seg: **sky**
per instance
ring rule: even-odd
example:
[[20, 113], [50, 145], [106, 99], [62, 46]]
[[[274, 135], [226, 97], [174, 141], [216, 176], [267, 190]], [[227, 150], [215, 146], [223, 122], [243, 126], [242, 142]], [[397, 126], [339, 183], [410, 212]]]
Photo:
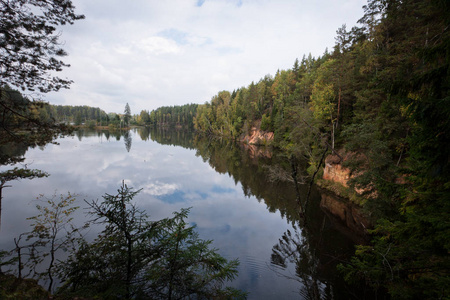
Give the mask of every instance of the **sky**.
[[70, 89], [46, 94], [44, 100], [54, 105], [84, 105], [99, 107], [107, 112], [123, 113], [126, 103], [130, 105], [132, 114], [139, 114], [141, 110], [153, 110], [159, 107], [209, 102], [220, 90], [232, 91], [258, 81], [266, 75], [274, 76], [278, 70], [291, 69], [296, 59], [311, 53], [314, 58], [323, 55], [327, 47], [331, 51], [335, 43], [336, 30], [344, 24], [350, 29], [363, 14], [362, 6], [366, 4], [366, 0], [167, 0], [135, 0], [129, 1], [107, 0], [72, 0], [78, 14], [85, 14], [85, 19], [61, 28], [63, 47], [69, 55], [63, 59], [72, 66], [57, 74], [62, 78], [67, 78], [74, 81]]

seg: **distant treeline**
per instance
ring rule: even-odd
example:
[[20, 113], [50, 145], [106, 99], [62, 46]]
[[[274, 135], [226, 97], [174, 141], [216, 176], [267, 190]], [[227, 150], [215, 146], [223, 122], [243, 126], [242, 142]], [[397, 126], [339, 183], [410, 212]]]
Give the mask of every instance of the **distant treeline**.
[[[30, 100], [20, 92], [5, 85], [2, 91], [6, 98], [20, 115], [16, 115], [0, 107], [1, 118], [2, 123], [9, 126], [23, 127], [26, 119], [28, 119], [47, 124], [56, 123], [63, 123], [73, 125], [84, 125], [90, 127], [100, 126], [119, 127], [125, 124], [132, 125], [152, 125], [162, 127], [174, 127], [193, 128], [195, 115], [196, 115], [198, 104], [188, 104], [181, 106], [171, 106], [161, 107], [151, 111], [142, 110], [139, 115], [130, 115], [130, 108], [127, 103], [124, 113], [107, 113], [98, 107], [62, 105], [53, 105], [42, 101]], [[23, 114], [23, 118], [19, 117]]]
[[116, 118], [116, 114], [112, 115], [112, 114], [109, 115], [104, 111], [99, 108], [97, 108], [86, 106], [80, 106], [58, 105], [46, 105], [45, 107], [49, 116], [53, 118], [58, 122], [64, 122], [79, 125], [88, 123], [90, 121], [94, 121], [102, 125], [108, 125], [110, 121], [114, 121]]
[[198, 104], [188, 104], [180, 106], [169, 106], [161, 107], [151, 111], [151, 112], [144, 110], [141, 111], [140, 115], [135, 116], [136, 124], [141, 125], [154, 125], [164, 127], [174, 127], [193, 128], [193, 121], [197, 111]]
[[[38, 121], [43, 124], [60, 123], [75, 125], [98, 126], [123, 126], [125, 114], [110, 113], [108, 114], [103, 110], [97, 107], [83, 106], [57, 105], [53, 105], [42, 101], [30, 100], [18, 91], [6, 86], [3, 91], [8, 97], [7, 99], [12, 103], [15, 110], [20, 115], [15, 115], [7, 111], [0, 108], [3, 117], [2, 122], [11, 126], [15, 124], [19, 127], [23, 126], [26, 119]], [[23, 114], [23, 118], [19, 117]]]

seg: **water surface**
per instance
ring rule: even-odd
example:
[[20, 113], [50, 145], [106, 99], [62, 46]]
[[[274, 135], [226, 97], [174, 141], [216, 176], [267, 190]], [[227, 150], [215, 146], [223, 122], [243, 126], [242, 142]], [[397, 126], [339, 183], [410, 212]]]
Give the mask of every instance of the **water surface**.
[[[74, 136], [58, 139], [59, 145], [48, 144], [44, 147], [27, 150], [25, 164], [30, 168], [40, 169], [51, 174], [48, 178], [11, 182], [12, 187], [3, 190], [2, 225], [0, 236], [0, 249], [12, 249], [14, 237], [29, 230], [29, 222], [26, 218], [37, 214], [35, 198], [41, 194], [50, 195], [70, 192], [77, 195], [77, 206], [86, 207], [84, 200], [100, 199], [104, 193], [115, 194], [122, 181], [136, 189], [142, 189], [135, 199], [136, 204], [147, 212], [153, 220], [171, 216], [174, 211], [191, 207], [188, 221], [196, 226], [201, 238], [214, 240], [212, 246], [218, 249], [220, 254], [229, 259], [239, 258], [239, 277], [230, 285], [249, 292], [249, 299], [294, 299], [323, 298], [348, 299], [349, 295], [339, 275], [334, 271], [335, 265], [352, 251], [353, 243], [348, 237], [337, 230], [332, 221], [319, 209], [320, 193], [314, 189], [305, 220], [299, 217], [294, 186], [291, 182], [269, 180], [270, 169], [277, 167], [289, 169], [288, 162], [275, 155], [268, 157], [254, 157], [251, 151], [239, 145], [217, 141], [202, 140], [188, 133], [161, 131], [138, 128], [127, 132], [89, 131], [80, 130]], [[87, 218], [82, 209], [77, 213], [76, 221], [81, 224]], [[306, 195], [307, 185], [301, 187], [302, 198]]]

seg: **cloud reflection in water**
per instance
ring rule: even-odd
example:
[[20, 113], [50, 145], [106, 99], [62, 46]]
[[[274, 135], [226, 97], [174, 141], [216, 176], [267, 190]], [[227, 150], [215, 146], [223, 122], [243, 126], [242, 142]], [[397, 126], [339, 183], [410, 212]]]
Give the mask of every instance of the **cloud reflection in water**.
[[[99, 199], [106, 193], [114, 195], [123, 180], [136, 190], [142, 189], [135, 199], [136, 204], [141, 208], [146, 210], [151, 219], [155, 220], [171, 216], [173, 212], [185, 208], [192, 207], [188, 221], [196, 226], [201, 238], [214, 240], [213, 244], [223, 256], [230, 259], [239, 258], [241, 264], [239, 268], [239, 278], [231, 285], [251, 292], [249, 299], [291, 298], [298, 295], [299, 283], [281, 278], [269, 268], [273, 246], [284, 233], [293, 227], [276, 208], [269, 212], [267, 204], [259, 198], [243, 192], [243, 187], [240, 182], [227, 173], [217, 173], [194, 149], [158, 144], [150, 139], [142, 140], [137, 131], [130, 131], [127, 137], [116, 134], [80, 134], [76, 137], [59, 139], [60, 146], [47, 145], [44, 150], [30, 149], [26, 154], [26, 162], [32, 168], [41, 169], [51, 174], [48, 178], [27, 181], [13, 182], [14, 187], [4, 191], [3, 216], [3, 224], [0, 239], [0, 249], [11, 249], [13, 237], [29, 229], [26, 218], [36, 214], [34, 199], [38, 194], [51, 194], [56, 190], [60, 193], [69, 192], [80, 195], [76, 202], [82, 207], [87, 207], [83, 200]], [[283, 271], [295, 275], [295, 266], [289, 266]], [[78, 215], [79, 223], [86, 219], [81, 211]]]

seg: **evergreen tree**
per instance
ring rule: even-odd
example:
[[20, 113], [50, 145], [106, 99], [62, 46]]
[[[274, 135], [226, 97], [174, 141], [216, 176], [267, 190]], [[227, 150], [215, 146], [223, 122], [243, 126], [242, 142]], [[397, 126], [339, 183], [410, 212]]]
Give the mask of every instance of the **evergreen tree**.
[[[372, 245], [359, 247], [351, 264], [344, 266], [348, 279], [363, 278], [374, 286], [386, 287], [394, 299], [433, 299], [446, 298], [450, 293], [450, 262], [448, 253], [450, 248], [449, 202], [450, 196], [449, 184], [450, 178], [448, 145], [450, 141], [450, 116], [449, 57], [450, 33], [448, 29], [450, 18], [449, 1], [369, 1], [363, 21], [366, 34], [371, 36], [370, 44], [375, 53], [367, 62], [366, 70], [371, 70], [379, 93], [369, 92], [376, 101], [366, 101], [370, 106], [369, 114], [374, 111], [372, 121], [360, 123], [370, 125], [373, 129], [366, 129], [365, 133], [376, 133], [366, 137], [379, 149], [374, 149], [371, 161], [377, 165], [370, 165], [365, 173], [374, 175], [366, 179], [365, 186], [372, 185], [377, 192], [376, 197], [367, 203], [378, 203], [380, 208], [391, 206], [390, 214], [383, 213], [379, 216], [377, 225], [372, 232]], [[403, 137], [397, 133], [399, 128], [403, 133]]]
[[124, 110], [124, 126], [128, 126], [131, 119], [131, 111], [130, 107], [128, 103], [127, 102]]
[[94, 218], [93, 222], [104, 225], [104, 229], [92, 243], [85, 243], [71, 255], [66, 264], [61, 265], [60, 274], [65, 280], [60, 292], [64, 295], [74, 295], [83, 297], [118, 298], [177, 299], [194, 297], [199, 298], [206, 298], [243, 296], [239, 291], [223, 287], [224, 282], [236, 277], [238, 261], [228, 261], [209, 248], [211, 242], [200, 240], [192, 227], [187, 226], [186, 219], [189, 210], [182, 210], [173, 217], [151, 222], [146, 213], [135, 206], [131, 201], [139, 193], [123, 183], [116, 195], [105, 194], [102, 201], [93, 201], [89, 203], [90, 213]]

